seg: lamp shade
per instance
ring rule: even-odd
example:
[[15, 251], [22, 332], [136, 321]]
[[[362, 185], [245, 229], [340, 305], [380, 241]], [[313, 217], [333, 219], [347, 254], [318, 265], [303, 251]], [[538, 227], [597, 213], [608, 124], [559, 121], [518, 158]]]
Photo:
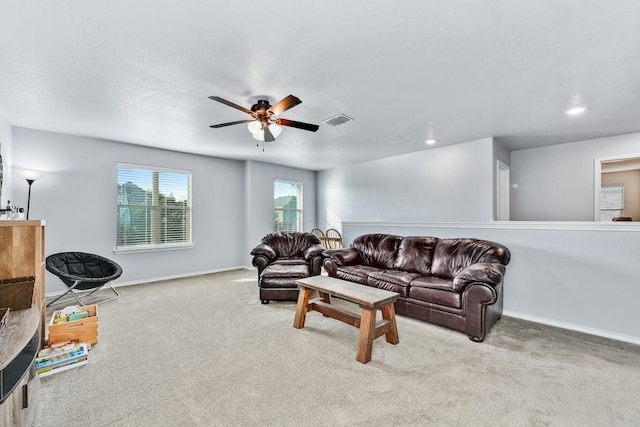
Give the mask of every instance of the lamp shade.
[[[268, 125], [269, 129], [272, 134], [274, 138], [276, 138], [280, 135], [282, 131], [282, 127], [279, 126], [273, 123], [272, 123]], [[263, 142], [265, 140], [264, 137], [264, 131], [260, 128], [257, 132], [253, 133], [252, 131], [252, 135], [255, 140]], [[257, 122], [252, 122], [248, 124], [255, 123]]]
[[29, 170], [24, 170], [20, 172], [20, 173], [25, 180], [35, 181], [39, 179], [44, 175], [40, 172]]
[[247, 127], [251, 134], [254, 135], [261, 131], [262, 125], [260, 121], [258, 120], [254, 120], [256, 121], [252, 121], [247, 124]]

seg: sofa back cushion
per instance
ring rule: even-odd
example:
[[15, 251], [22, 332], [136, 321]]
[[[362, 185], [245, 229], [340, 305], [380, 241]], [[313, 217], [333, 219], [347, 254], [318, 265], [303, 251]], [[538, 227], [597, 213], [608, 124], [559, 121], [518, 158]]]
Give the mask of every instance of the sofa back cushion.
[[318, 237], [310, 233], [300, 232], [278, 232], [268, 234], [262, 239], [262, 243], [266, 244], [272, 247], [276, 253], [277, 258], [294, 258], [303, 257], [305, 249], [314, 244], [320, 244], [320, 241]]
[[436, 237], [420, 236], [409, 236], [403, 238], [398, 249], [394, 264], [395, 269], [427, 275], [431, 275], [431, 268], [434, 250], [438, 241]]
[[384, 234], [366, 234], [358, 237], [354, 240], [351, 246], [358, 251], [365, 265], [381, 268], [394, 268], [394, 263], [397, 251], [403, 237], [400, 236]]
[[431, 269], [431, 273], [437, 277], [446, 278], [452, 278], [457, 275], [460, 271], [471, 264], [480, 263], [499, 263], [505, 265], [509, 263], [510, 257], [510, 253], [508, 249], [500, 244], [488, 241], [476, 239], [440, 239], [437, 243], [435, 249]]

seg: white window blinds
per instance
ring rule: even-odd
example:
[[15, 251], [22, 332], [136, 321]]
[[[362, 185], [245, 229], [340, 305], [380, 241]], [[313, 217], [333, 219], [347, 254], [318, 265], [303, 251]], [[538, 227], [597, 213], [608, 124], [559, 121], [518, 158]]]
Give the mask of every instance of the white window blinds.
[[289, 231], [294, 232], [303, 230], [302, 183], [280, 180], [275, 179], [274, 182], [274, 231]]
[[600, 221], [610, 221], [615, 217], [624, 215], [624, 186], [618, 185], [614, 186], [601, 187], [600, 192]]
[[117, 164], [117, 211], [118, 216], [116, 249], [131, 248], [141, 249], [184, 245], [191, 243], [191, 173], [187, 171], [171, 170], [135, 165]]

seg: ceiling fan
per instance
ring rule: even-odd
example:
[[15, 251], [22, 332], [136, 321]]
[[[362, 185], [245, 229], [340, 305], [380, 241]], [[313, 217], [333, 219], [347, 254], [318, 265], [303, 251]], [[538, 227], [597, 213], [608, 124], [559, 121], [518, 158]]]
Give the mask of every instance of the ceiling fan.
[[268, 142], [273, 142], [283, 129], [279, 126], [286, 126], [300, 129], [315, 132], [319, 129], [318, 125], [295, 121], [283, 118], [275, 117], [285, 111], [301, 103], [300, 99], [292, 95], [289, 95], [271, 107], [268, 100], [260, 99], [248, 109], [217, 96], [211, 96], [208, 98], [244, 112], [252, 116], [253, 119], [240, 120], [209, 126], [212, 128], [217, 128], [246, 123], [249, 130], [254, 138], [259, 141]]

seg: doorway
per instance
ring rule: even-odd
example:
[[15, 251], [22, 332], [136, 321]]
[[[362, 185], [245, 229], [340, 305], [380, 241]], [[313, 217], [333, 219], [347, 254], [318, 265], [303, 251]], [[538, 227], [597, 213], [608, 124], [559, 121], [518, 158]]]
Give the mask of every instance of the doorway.
[[497, 184], [496, 195], [496, 221], [510, 221], [510, 167], [506, 164], [499, 160], [497, 160], [497, 169], [496, 180]]
[[[633, 221], [640, 221], [640, 154], [601, 158], [596, 158], [594, 164], [594, 176], [595, 180], [594, 191], [594, 221], [611, 221], [604, 211], [612, 208], [611, 201], [615, 202], [620, 206], [613, 206], [620, 212], [620, 216], [631, 217]], [[616, 191], [615, 197], [610, 196]]]

